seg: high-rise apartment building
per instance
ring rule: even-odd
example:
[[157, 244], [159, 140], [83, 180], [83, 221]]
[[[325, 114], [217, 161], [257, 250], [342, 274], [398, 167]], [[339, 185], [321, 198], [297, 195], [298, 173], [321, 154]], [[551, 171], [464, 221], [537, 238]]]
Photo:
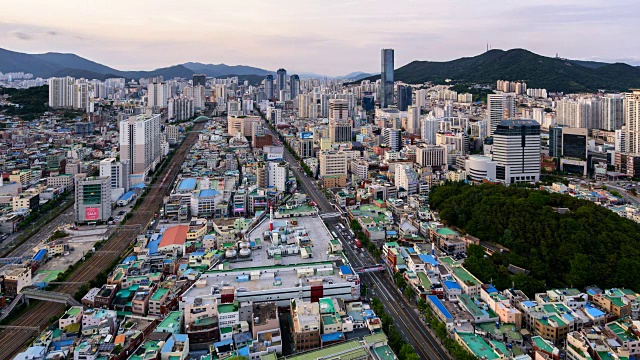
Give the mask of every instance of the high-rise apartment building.
[[402, 142], [402, 133], [400, 129], [385, 128], [383, 131], [383, 143], [389, 147], [391, 151], [400, 151], [403, 145]]
[[100, 167], [99, 171], [100, 177], [110, 177], [110, 185], [112, 189], [122, 189], [126, 192], [130, 187], [130, 183], [129, 174], [130, 168], [128, 160], [118, 161], [114, 158], [108, 158], [100, 161]]
[[420, 121], [420, 135], [422, 140], [429, 144], [436, 144], [436, 135], [438, 131], [439, 124], [439, 120], [432, 116], [424, 116]]
[[181, 121], [186, 120], [194, 116], [194, 103], [193, 98], [182, 95], [170, 98], [167, 103], [167, 115], [169, 120], [177, 121]]
[[169, 88], [167, 84], [163, 82], [153, 82], [148, 84], [147, 89], [147, 103], [149, 108], [154, 112], [158, 112], [162, 109], [167, 108], [167, 102], [169, 95]]
[[151, 115], [144, 114], [131, 117], [120, 122], [120, 160], [129, 160], [131, 174], [147, 174], [159, 162], [161, 154], [160, 147], [161, 140], [160, 125], [161, 114], [155, 114]]
[[195, 86], [187, 86], [183, 89], [183, 93], [185, 96], [193, 99], [193, 105], [195, 110], [204, 109], [205, 105], [205, 87], [201, 85]]
[[274, 97], [274, 88], [273, 79], [274, 81], [273, 75], [270, 75], [270, 74], [265, 76], [264, 84], [265, 88], [265, 93], [268, 100], [272, 100]]
[[539, 181], [540, 175], [540, 155], [541, 151], [540, 132], [540, 125], [533, 120], [523, 119], [517, 120], [503, 120], [497, 125], [493, 135], [493, 144], [492, 149], [493, 155], [493, 159], [496, 163], [496, 178], [506, 184], [522, 182], [535, 182]]
[[418, 188], [419, 182], [417, 173], [413, 167], [408, 165], [400, 165], [396, 166], [395, 173], [395, 186], [399, 189], [403, 189], [407, 191], [407, 195], [412, 195], [418, 193]]
[[394, 93], [394, 49], [381, 49], [381, 74], [380, 93], [379, 97], [380, 101], [380, 107], [383, 108], [389, 107], [393, 103]]
[[420, 108], [416, 106], [411, 106], [408, 108], [407, 125], [406, 131], [411, 134], [420, 134]]
[[277, 191], [286, 191], [286, 185], [288, 178], [288, 167], [289, 165], [285, 162], [279, 162], [271, 161], [267, 163], [267, 171], [268, 187], [272, 188]]
[[91, 177], [87, 177], [86, 174], [77, 174], [75, 177], [75, 194], [74, 215], [76, 223], [99, 222], [106, 222], [111, 216], [111, 181], [109, 176]]
[[640, 89], [633, 89], [631, 93], [626, 93], [624, 101], [625, 111], [624, 109], [626, 130], [625, 141], [626, 145], [625, 148], [627, 153], [640, 153]]
[[602, 127], [604, 130], [613, 131], [621, 129], [624, 123], [624, 96], [621, 94], [606, 94], [602, 100], [602, 109], [603, 113], [602, 118]]
[[498, 125], [504, 120], [516, 118], [516, 103], [515, 94], [511, 93], [499, 93], [497, 94], [489, 94], [487, 98], [487, 111], [489, 123], [489, 136], [492, 136]]
[[204, 74], [193, 74], [192, 79], [192, 84], [194, 87], [197, 86], [201, 86], [205, 87], [206, 85], [206, 75]]
[[73, 105], [73, 84], [75, 79], [70, 77], [61, 77], [59, 78], [51, 78], [48, 80], [49, 90], [49, 99], [48, 103], [50, 107], [55, 108], [71, 108]]
[[297, 98], [300, 93], [300, 79], [298, 75], [297, 74], [293, 74], [290, 78], [290, 99], [293, 100]]

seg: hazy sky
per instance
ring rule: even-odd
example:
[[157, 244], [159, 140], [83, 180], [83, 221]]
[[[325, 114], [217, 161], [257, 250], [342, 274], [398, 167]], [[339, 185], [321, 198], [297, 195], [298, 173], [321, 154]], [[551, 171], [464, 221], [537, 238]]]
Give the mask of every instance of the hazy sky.
[[243, 0], [231, 1], [209, 0], [109, 0], [22, 0], [4, 1], [0, 19], [0, 47], [28, 53], [52, 52], [70, 52], [121, 70], [147, 70], [189, 61], [250, 65], [273, 70], [283, 66], [290, 72], [313, 72], [330, 75], [343, 75], [353, 71], [380, 71], [380, 48], [395, 48], [395, 66], [399, 67], [413, 60], [445, 60], [476, 55], [484, 51], [488, 41], [495, 49], [525, 48], [544, 55], [583, 59], [640, 63], [640, 48], [635, 30], [640, 22], [640, 2], [633, 0], [522, 1], [490, 0], [483, 1], [441, 0]]

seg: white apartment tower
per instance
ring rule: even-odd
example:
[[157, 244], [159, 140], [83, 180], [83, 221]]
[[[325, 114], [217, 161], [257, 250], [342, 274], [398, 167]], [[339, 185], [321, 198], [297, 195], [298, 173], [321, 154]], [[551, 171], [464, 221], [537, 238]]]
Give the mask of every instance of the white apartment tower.
[[148, 84], [147, 89], [147, 103], [149, 108], [154, 112], [158, 112], [162, 109], [166, 108], [169, 95], [169, 88], [167, 84], [163, 82], [153, 82]]
[[61, 77], [59, 78], [51, 78], [48, 80], [49, 90], [49, 106], [53, 108], [71, 108], [73, 105], [73, 87], [74, 79], [70, 77]]
[[407, 125], [407, 132], [411, 134], [416, 134], [416, 135], [420, 133], [420, 108], [416, 106], [411, 106], [408, 108]]
[[624, 110], [625, 118], [626, 133], [625, 140], [626, 144], [625, 148], [628, 153], [640, 153], [640, 89], [633, 89], [631, 93], [626, 93], [624, 101], [625, 111]]
[[504, 120], [516, 118], [516, 95], [512, 93], [499, 93], [497, 94], [489, 94], [487, 100], [487, 111], [489, 123], [489, 136], [492, 136], [498, 124]]
[[146, 174], [153, 169], [160, 159], [161, 154], [160, 147], [161, 140], [160, 125], [160, 114], [147, 115], [147, 114], [131, 116], [127, 119], [120, 122], [120, 160], [130, 160], [130, 174]]
[[320, 176], [345, 175], [347, 174], [347, 154], [343, 152], [329, 151], [322, 151], [319, 156]]
[[401, 165], [396, 167], [395, 172], [395, 185], [398, 189], [402, 188], [406, 190], [408, 195], [412, 195], [418, 193], [418, 186], [419, 182], [417, 173], [412, 166], [406, 165]]
[[203, 85], [193, 86], [186, 86], [183, 91], [183, 93], [185, 96], [193, 98], [194, 106], [195, 109], [204, 109], [205, 105], [205, 89]]
[[605, 130], [612, 131], [619, 130], [623, 126], [624, 120], [624, 96], [621, 94], [606, 94], [603, 99], [602, 104], [602, 128]]

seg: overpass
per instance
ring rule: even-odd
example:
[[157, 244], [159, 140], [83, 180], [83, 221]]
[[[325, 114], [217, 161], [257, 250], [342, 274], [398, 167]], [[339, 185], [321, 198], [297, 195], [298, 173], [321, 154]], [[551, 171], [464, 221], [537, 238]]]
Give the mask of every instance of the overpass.
[[74, 299], [70, 294], [66, 294], [50, 291], [39, 290], [33, 289], [23, 289], [21, 292], [25, 299], [30, 299], [46, 301], [61, 303], [72, 306], [81, 306], [81, 303]]

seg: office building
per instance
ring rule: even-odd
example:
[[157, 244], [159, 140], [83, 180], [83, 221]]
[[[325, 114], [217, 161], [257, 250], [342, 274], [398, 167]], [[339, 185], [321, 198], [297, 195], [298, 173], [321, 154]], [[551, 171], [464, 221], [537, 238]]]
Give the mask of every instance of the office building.
[[504, 120], [497, 125], [493, 135], [492, 158], [496, 163], [496, 179], [507, 184], [522, 182], [535, 182], [539, 181], [540, 175], [540, 152], [541, 148], [540, 135], [540, 125], [532, 120], [522, 119], [520, 120]]
[[300, 79], [298, 75], [297, 74], [293, 74], [290, 78], [290, 99], [293, 100], [297, 98], [300, 93]]
[[397, 85], [397, 104], [398, 110], [403, 111], [407, 111], [408, 107], [412, 105], [412, 88], [407, 85]]
[[488, 94], [487, 103], [487, 111], [489, 122], [489, 136], [492, 136], [498, 125], [500, 123], [504, 120], [516, 118], [516, 103], [515, 94], [511, 93], [500, 93], [498, 94]]
[[559, 159], [562, 155], [562, 137], [563, 125], [557, 125], [549, 128], [549, 156], [555, 158]]
[[320, 172], [320, 176], [325, 177], [325, 176], [342, 175], [346, 175], [347, 171], [347, 157], [346, 153], [342, 152], [330, 151], [322, 151], [319, 156]]
[[347, 100], [337, 99], [329, 99], [329, 122], [343, 122], [348, 121], [348, 110], [349, 112], [348, 104]]
[[560, 169], [565, 172], [581, 174], [585, 176], [587, 175], [587, 152], [588, 130], [585, 128], [564, 128], [562, 131], [562, 156], [560, 162]]
[[640, 89], [633, 89], [631, 93], [626, 93], [624, 101], [625, 111], [624, 109], [625, 119], [625, 125], [626, 129], [625, 140], [626, 145], [625, 148], [627, 153], [640, 153]]
[[336, 143], [351, 142], [352, 140], [352, 127], [350, 123], [346, 122], [338, 122], [334, 121], [329, 123], [329, 137], [332, 143]]
[[381, 49], [381, 74], [380, 93], [379, 97], [380, 101], [380, 108], [386, 108], [393, 104], [394, 92], [394, 49]]
[[301, 133], [299, 138], [298, 141], [298, 145], [299, 147], [298, 152], [299, 156], [303, 159], [307, 158], [314, 157], [314, 141], [313, 137], [307, 137], [301, 136], [306, 133]]
[[279, 162], [271, 161], [267, 163], [267, 175], [268, 187], [276, 191], [286, 191], [286, 186], [288, 178], [288, 164], [285, 162]]
[[75, 177], [75, 196], [74, 213], [76, 223], [99, 222], [106, 222], [111, 216], [111, 180], [109, 176], [91, 177], [87, 177], [86, 174], [77, 174]]
[[161, 140], [160, 125], [161, 114], [156, 114], [150, 115], [143, 114], [135, 116], [131, 116], [127, 119], [120, 122], [120, 161], [129, 160], [130, 174], [142, 174], [146, 175], [150, 170], [154, 169], [156, 164], [159, 162], [161, 154], [160, 147]]
[[204, 74], [193, 74], [192, 79], [192, 84], [195, 88], [197, 86], [201, 86], [205, 87], [206, 85], [206, 75]]
[[391, 151], [399, 151], [403, 148], [402, 139], [402, 133], [400, 129], [396, 129], [385, 128], [383, 131], [383, 143], [390, 148]]
[[[277, 89], [278, 93], [281, 91], [286, 89], [286, 70], [282, 68], [279, 68], [276, 73]], [[281, 99], [279, 100], [283, 100], [285, 99]]]
[[265, 88], [265, 92], [267, 99], [268, 100], [272, 100], [274, 97], [274, 88], [273, 79], [274, 81], [273, 75], [269, 75], [271, 74], [265, 76], [264, 84]]
[[447, 163], [447, 150], [446, 146], [434, 145], [424, 145], [416, 147], [416, 162], [419, 166], [424, 167], [446, 167]]
[[603, 113], [602, 118], [602, 129], [609, 131], [613, 131], [621, 129], [624, 123], [624, 96], [621, 94], [606, 94], [602, 100], [602, 109]]
[[160, 110], [167, 107], [167, 102], [169, 97], [169, 88], [167, 83], [161, 82], [152, 82], [147, 85], [147, 106], [155, 113], [160, 112]]

